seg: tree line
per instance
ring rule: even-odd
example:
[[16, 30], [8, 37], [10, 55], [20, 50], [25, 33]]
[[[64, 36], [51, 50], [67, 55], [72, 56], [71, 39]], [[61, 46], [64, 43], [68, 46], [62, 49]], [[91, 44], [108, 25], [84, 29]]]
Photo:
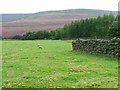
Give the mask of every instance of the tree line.
[[118, 22], [120, 18], [118, 17], [120, 16], [115, 16], [111, 14], [107, 15], [99, 16], [96, 18], [91, 18], [83, 19], [71, 22], [72, 23], [66, 24], [65, 24], [63, 28], [59, 28], [55, 30], [51, 31], [43, 30], [45, 31], [31, 32], [27, 32], [26, 34], [22, 35], [17, 35], [13, 37], [10, 37], [13, 39], [28, 40], [45, 39], [51, 39], [55, 40], [60, 39], [68, 39], [85, 38], [94, 38], [92, 37], [101, 38], [107, 38], [116, 37], [120, 37], [120, 31], [118, 27], [119, 26], [120, 26], [119, 22]]

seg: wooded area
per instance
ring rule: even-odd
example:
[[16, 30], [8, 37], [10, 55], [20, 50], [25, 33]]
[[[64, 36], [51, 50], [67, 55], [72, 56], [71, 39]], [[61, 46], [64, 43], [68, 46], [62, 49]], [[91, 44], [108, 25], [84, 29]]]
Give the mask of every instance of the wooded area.
[[15, 39], [27, 40], [44, 39], [51, 39], [55, 40], [60, 39], [68, 39], [85, 38], [107, 38], [120, 37], [120, 30], [118, 28], [119, 24], [118, 19], [120, 19], [119, 16], [115, 16], [111, 14], [108, 15], [100, 16], [99, 16], [96, 18], [91, 18], [83, 19], [71, 22], [70, 24], [65, 24], [63, 28], [59, 28], [53, 31], [48, 31], [44, 30], [44, 31], [33, 32], [29, 32], [21, 36], [22, 35], [17, 35], [13, 37], [10, 38]]

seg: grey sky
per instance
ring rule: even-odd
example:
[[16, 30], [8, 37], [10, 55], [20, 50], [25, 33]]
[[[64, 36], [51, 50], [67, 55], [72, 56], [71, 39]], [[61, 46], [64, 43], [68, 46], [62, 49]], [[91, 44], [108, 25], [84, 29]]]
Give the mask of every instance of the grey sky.
[[72, 9], [97, 9], [108, 10], [117, 11], [118, 9], [118, 4], [119, 0], [0, 0], [0, 13], [33, 13], [42, 11], [57, 10]]

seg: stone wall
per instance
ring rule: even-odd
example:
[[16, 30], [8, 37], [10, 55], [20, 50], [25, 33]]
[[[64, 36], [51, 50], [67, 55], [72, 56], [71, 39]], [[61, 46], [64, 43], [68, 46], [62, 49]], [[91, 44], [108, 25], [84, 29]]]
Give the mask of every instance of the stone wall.
[[102, 54], [112, 55], [117, 56], [119, 57], [120, 55], [120, 38], [114, 38], [110, 40], [96, 39], [79, 39], [77, 40], [72, 42], [72, 46], [74, 51], [83, 51], [91, 53]]

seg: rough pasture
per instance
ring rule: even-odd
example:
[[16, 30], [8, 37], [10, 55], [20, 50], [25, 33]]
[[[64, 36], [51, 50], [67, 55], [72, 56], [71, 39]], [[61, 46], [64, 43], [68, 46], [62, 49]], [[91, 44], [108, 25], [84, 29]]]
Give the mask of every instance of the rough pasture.
[[[2, 86], [4, 87], [25, 88], [72, 88], [117, 88], [118, 86], [118, 65], [117, 58], [116, 58], [105, 56], [94, 55], [82, 52], [77, 52], [71, 51], [72, 49], [72, 41], [68, 41], [54, 40], [55, 41], [49, 40], [40, 40], [36, 41], [3, 41], [3, 54], [2, 52], [3, 58], [3, 75]], [[38, 48], [37, 44], [39, 44], [44, 47], [41, 49]]]

